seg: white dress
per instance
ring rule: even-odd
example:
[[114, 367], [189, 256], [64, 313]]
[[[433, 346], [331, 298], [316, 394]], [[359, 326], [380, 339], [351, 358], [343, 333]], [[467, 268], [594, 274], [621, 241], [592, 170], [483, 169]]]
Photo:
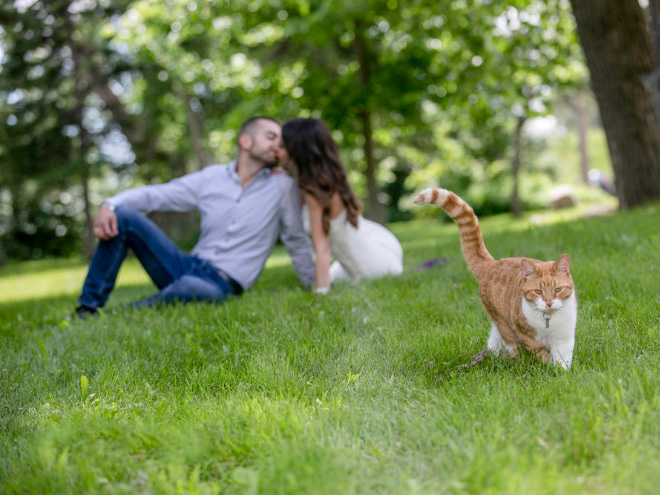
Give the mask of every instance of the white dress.
[[[400, 275], [403, 270], [403, 250], [398, 240], [387, 228], [360, 215], [358, 219], [358, 228], [353, 227], [346, 219], [346, 209], [330, 221], [330, 229], [329, 234], [331, 255], [335, 259], [330, 268], [330, 279], [332, 283], [344, 280], [350, 280], [356, 283], [363, 279], [370, 278], [376, 278], [388, 275]], [[303, 214], [306, 231], [310, 233], [309, 212], [306, 204], [303, 209]]]

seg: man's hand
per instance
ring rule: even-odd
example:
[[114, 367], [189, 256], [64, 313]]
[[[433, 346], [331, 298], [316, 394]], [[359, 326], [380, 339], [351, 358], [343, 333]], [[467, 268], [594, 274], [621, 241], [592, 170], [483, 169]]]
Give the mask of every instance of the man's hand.
[[118, 235], [118, 227], [116, 213], [107, 208], [102, 205], [93, 224], [93, 232], [94, 236], [102, 240], [108, 240]]

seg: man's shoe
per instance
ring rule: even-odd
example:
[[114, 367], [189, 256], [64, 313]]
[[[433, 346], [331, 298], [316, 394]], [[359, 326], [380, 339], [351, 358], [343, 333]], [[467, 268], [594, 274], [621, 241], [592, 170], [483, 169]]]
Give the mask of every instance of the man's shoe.
[[98, 317], [99, 314], [97, 309], [81, 305], [75, 309], [75, 313], [77, 317], [81, 319], [85, 319], [94, 317]]

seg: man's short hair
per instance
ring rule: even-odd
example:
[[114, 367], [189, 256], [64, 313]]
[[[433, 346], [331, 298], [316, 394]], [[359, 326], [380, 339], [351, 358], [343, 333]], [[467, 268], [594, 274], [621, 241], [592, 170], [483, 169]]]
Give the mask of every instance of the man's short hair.
[[270, 121], [278, 125], [281, 125], [278, 121], [273, 118], [264, 116], [257, 116], [249, 119], [242, 124], [238, 133], [237, 138], [243, 134], [247, 134], [253, 137], [259, 126], [258, 121], [263, 120]]

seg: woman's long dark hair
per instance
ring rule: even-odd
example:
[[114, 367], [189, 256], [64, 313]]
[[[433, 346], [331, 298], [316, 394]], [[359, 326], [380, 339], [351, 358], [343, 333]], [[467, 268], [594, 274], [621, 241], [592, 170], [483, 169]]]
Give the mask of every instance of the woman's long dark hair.
[[319, 202], [323, 209], [323, 230], [329, 234], [331, 199], [334, 193], [338, 193], [346, 210], [347, 219], [356, 229], [361, 208], [361, 204], [348, 184], [346, 171], [339, 157], [338, 148], [325, 124], [320, 119], [308, 118], [297, 118], [287, 121], [282, 128], [282, 135], [287, 152], [298, 168], [298, 179], [300, 189], [314, 196]]

